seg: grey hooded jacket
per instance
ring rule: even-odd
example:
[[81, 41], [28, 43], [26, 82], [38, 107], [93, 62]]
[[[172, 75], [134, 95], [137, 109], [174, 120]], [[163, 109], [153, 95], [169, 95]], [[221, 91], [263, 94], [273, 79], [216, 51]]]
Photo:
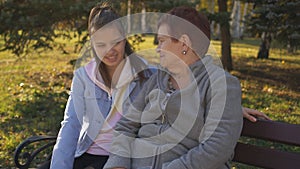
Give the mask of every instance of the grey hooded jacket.
[[169, 93], [167, 89], [167, 83], [170, 75], [166, 71], [160, 70], [147, 81], [142, 90], [123, 118], [117, 124], [115, 130], [115, 137], [113, 141], [111, 154], [109, 159], [104, 168], [124, 167], [130, 169], [202, 169], [230, 168], [229, 164], [237, 141], [240, 135], [242, 124], [241, 90], [239, 81], [221, 68], [213, 64], [212, 57], [206, 56], [190, 66], [191, 74], [191, 81], [189, 85], [182, 90]]

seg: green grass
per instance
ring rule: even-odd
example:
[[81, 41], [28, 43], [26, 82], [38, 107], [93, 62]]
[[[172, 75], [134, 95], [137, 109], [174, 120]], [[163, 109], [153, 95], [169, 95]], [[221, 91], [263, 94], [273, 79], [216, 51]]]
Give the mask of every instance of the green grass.
[[[59, 51], [49, 51], [38, 54], [32, 53], [24, 59], [18, 59], [7, 52], [0, 52], [0, 129], [0, 168], [9, 168], [14, 166], [12, 158], [15, 148], [21, 141], [30, 136], [35, 135], [56, 135], [60, 126], [60, 122], [63, 117], [64, 109], [70, 87], [73, 74], [73, 67], [70, 63], [71, 60], [77, 59], [78, 53], [73, 52], [75, 44], [73, 40], [64, 47], [69, 54], [63, 54]], [[232, 52], [234, 69], [231, 73], [239, 78], [242, 86], [243, 94], [243, 106], [257, 109], [266, 113], [274, 120], [282, 121], [296, 124], [300, 124], [300, 73], [300, 59], [299, 55], [291, 55], [282, 49], [271, 49], [269, 60], [257, 60], [255, 57], [258, 51], [259, 45], [259, 41], [254, 39], [246, 39], [242, 41], [234, 41], [232, 44]], [[140, 54], [154, 63], [159, 63], [159, 58], [154, 49], [153, 37], [143, 37], [146, 41], [135, 47]], [[212, 41], [218, 55], [220, 55], [220, 41]]]
[[56, 135], [63, 116], [63, 112], [67, 97], [67, 93], [70, 89], [70, 84], [72, 76], [73, 67], [69, 63], [70, 59], [76, 58], [76, 54], [64, 55], [59, 52], [51, 51], [38, 56], [33, 54], [22, 60], [17, 59], [8, 53], [4, 52], [0, 53], [0, 79], [0, 121], [1, 119], [0, 128], [1, 128], [0, 135], [0, 168], [13, 166], [12, 157], [15, 148], [21, 141], [29, 136], [34, 135], [46, 134], [49, 135]]

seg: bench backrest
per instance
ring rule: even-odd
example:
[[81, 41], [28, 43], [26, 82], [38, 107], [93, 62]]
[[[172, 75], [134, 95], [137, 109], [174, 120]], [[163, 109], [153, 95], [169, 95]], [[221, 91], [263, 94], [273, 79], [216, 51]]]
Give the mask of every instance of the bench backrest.
[[[286, 168], [300, 168], [300, 153], [284, 151], [271, 148], [263, 147], [240, 142], [239, 141], [235, 149], [235, 153], [233, 161], [242, 163], [258, 167], [279, 169]], [[254, 123], [244, 119], [244, 123], [242, 132], [241, 136], [265, 140], [296, 146], [300, 146], [300, 125], [264, 120], [259, 120]]]
[[[299, 153], [283, 151], [270, 148], [262, 147], [245, 143], [239, 142], [238, 143], [235, 149], [235, 155], [233, 161], [250, 165], [260, 167], [267, 168], [280, 169], [287, 168], [289, 169], [300, 168], [300, 151]], [[244, 123], [242, 133], [241, 135], [252, 138], [267, 140], [275, 142], [284, 143], [290, 145], [299, 146], [300, 150], [300, 125], [291, 124], [279, 122], [272, 121], [260, 120], [254, 123], [244, 119]], [[39, 153], [48, 147], [52, 147], [55, 143], [56, 137], [54, 136], [35, 136], [27, 139], [22, 142], [17, 148], [15, 152], [14, 159], [16, 166], [21, 169], [27, 169], [34, 158]], [[32, 143], [43, 141], [44, 140], [50, 140], [50, 142], [35, 150], [31, 153], [27, 151], [23, 152], [24, 147], [25, 147]], [[48, 156], [51, 157], [51, 154]]]

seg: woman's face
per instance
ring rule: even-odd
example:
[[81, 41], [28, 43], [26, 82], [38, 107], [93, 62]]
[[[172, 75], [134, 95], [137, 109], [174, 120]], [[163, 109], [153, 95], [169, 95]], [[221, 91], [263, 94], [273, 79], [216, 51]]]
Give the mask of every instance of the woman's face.
[[182, 50], [182, 46], [180, 42], [181, 41], [173, 41], [171, 37], [170, 37], [168, 32], [169, 32], [168, 26], [164, 24], [163, 24], [159, 26], [158, 31], [158, 41], [159, 43], [157, 48], [156, 50], [158, 54], [159, 52], [160, 58], [160, 62], [161, 66], [166, 68], [170, 70], [171, 69], [177, 66], [178, 66], [179, 63], [182, 63], [182, 60], [180, 58]]
[[120, 32], [117, 28], [117, 27], [112, 25], [108, 27], [104, 27], [98, 30], [94, 33], [92, 34], [91, 39], [92, 45], [96, 53], [99, 58], [108, 68], [112, 68], [115, 69], [121, 63], [124, 58], [125, 50], [125, 44], [126, 42], [124, 38]]

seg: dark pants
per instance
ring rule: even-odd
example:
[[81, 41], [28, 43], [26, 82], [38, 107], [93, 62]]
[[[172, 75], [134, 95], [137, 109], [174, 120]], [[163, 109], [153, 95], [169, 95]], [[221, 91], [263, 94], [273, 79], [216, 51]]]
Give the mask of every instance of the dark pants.
[[[75, 158], [74, 162], [73, 169], [82, 169], [86, 168], [91, 169], [102, 169], [107, 161], [108, 160], [108, 156], [104, 156], [94, 155], [86, 153], [85, 153], [79, 157]], [[44, 163], [37, 169], [49, 169], [50, 167], [50, 161], [48, 161]]]
[[87, 167], [90, 169], [94, 168], [95, 169], [102, 169], [107, 161], [108, 160], [108, 156], [104, 156], [94, 155], [86, 153], [85, 153], [79, 157], [75, 158], [74, 165], [73, 164], [73, 169], [83, 169]]

